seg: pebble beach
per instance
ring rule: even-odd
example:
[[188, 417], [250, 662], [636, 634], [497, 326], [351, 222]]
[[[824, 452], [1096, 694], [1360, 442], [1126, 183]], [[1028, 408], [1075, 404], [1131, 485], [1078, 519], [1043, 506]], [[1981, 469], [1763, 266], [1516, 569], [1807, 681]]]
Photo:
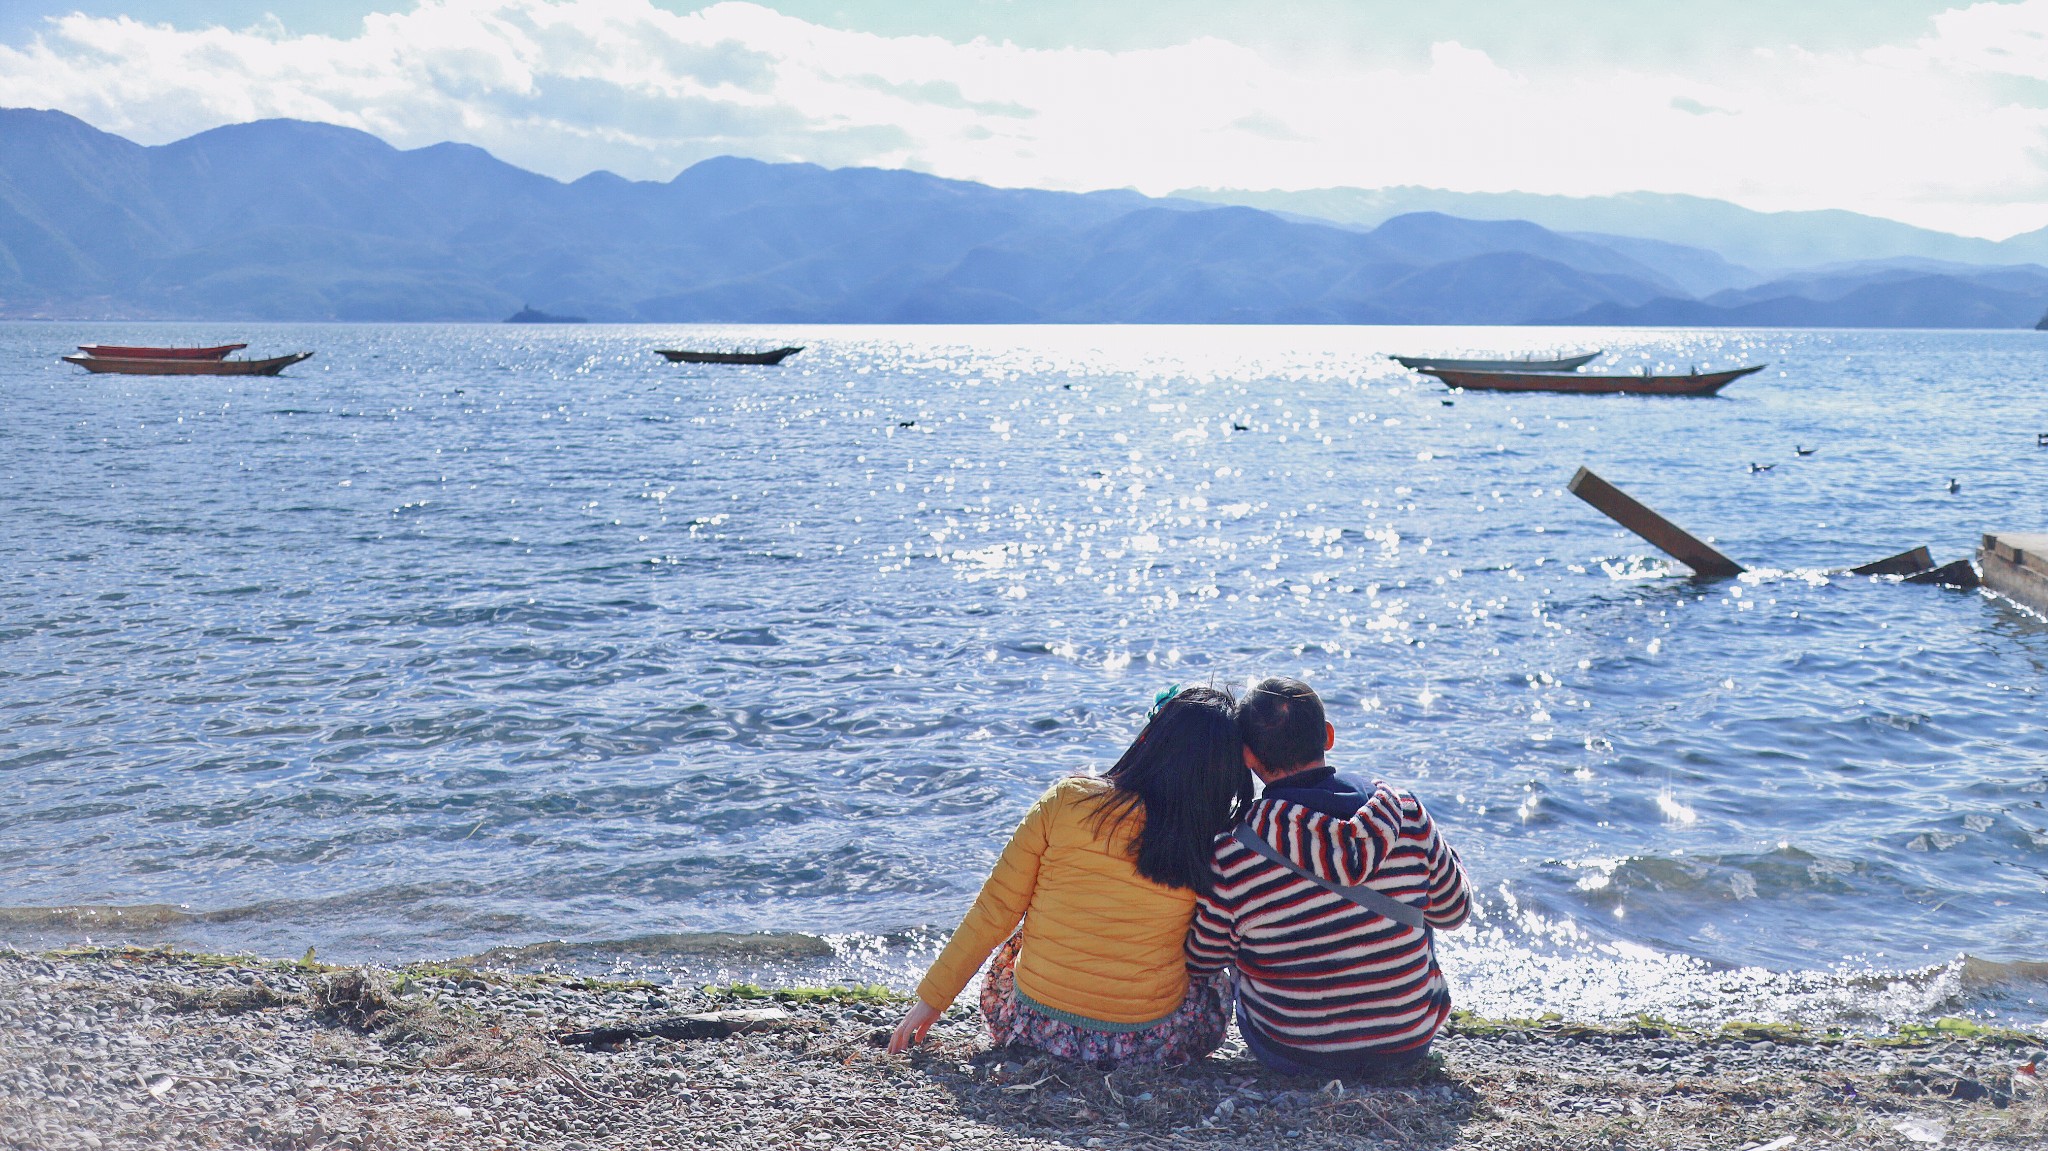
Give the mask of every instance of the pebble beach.
[[448, 967], [358, 968], [135, 948], [81, 948], [40, 954], [0, 950], [0, 1147], [58, 1151], [112, 1148], [836, 1148], [1635, 1148], [1788, 1151], [1793, 1148], [2048, 1148], [2043, 1037], [1957, 1022], [1860, 1037], [1750, 1024], [1703, 1032], [1655, 1023], [1590, 1028], [1559, 1019], [1492, 1021], [1461, 1015], [1439, 1039], [1429, 1067], [1397, 1082], [1309, 1082], [1265, 1073], [1235, 1041], [1188, 1069], [1102, 1069], [993, 1049], [972, 1007], [954, 1007], [921, 1050], [891, 1058], [880, 1047], [903, 1002], [882, 988], [689, 987]]

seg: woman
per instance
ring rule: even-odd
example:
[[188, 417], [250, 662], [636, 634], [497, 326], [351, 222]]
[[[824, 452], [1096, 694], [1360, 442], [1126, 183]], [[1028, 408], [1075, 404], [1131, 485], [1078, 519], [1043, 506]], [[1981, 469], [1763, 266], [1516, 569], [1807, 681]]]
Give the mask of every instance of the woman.
[[1214, 838], [1234, 824], [1252, 797], [1229, 693], [1209, 687], [1164, 691], [1135, 742], [1103, 777], [1069, 777], [1054, 785], [1025, 816], [963, 922], [918, 988], [918, 1000], [891, 1038], [892, 1054], [920, 1041], [993, 949], [1002, 944], [985, 977], [980, 1004], [996, 1045], [1025, 1044], [1065, 1058], [1094, 1062], [1186, 1063], [1220, 1046], [1227, 1027], [1226, 1007], [1214, 983], [1190, 984], [1183, 947], [1197, 896], [1210, 890]]

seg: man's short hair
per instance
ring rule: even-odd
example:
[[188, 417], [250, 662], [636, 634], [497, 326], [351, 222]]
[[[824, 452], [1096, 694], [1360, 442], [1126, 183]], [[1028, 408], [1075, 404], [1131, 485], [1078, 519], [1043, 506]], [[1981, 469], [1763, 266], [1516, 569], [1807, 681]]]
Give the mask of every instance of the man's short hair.
[[1326, 751], [1326, 710], [1316, 693], [1303, 682], [1285, 677], [1270, 677], [1257, 684], [1241, 701], [1238, 716], [1241, 739], [1268, 772], [1285, 773], [1303, 768], [1323, 758]]

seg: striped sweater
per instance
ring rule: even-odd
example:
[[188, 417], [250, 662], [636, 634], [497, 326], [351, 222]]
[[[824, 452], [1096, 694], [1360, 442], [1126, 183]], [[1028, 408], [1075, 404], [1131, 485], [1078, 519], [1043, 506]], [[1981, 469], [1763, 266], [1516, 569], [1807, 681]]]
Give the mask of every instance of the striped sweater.
[[[1210, 973], [1234, 964], [1240, 974], [1240, 1022], [1309, 1064], [1338, 1066], [1347, 1056], [1411, 1051], [1428, 1043], [1450, 1011], [1450, 996], [1428, 934], [1372, 913], [1255, 854], [1228, 837], [1219, 838], [1214, 856], [1215, 892], [1199, 899], [1188, 941], [1190, 970]], [[1326, 768], [1291, 777], [1270, 790], [1308, 803], [1265, 797], [1255, 804], [1246, 822], [1281, 854], [1323, 878], [1345, 885], [1365, 884], [1421, 909], [1434, 929], [1456, 928], [1469, 914], [1467, 880], [1456, 852], [1439, 835], [1423, 805], [1409, 793], [1378, 782], [1369, 795], [1344, 783]], [[1354, 811], [1348, 819], [1329, 812]]]

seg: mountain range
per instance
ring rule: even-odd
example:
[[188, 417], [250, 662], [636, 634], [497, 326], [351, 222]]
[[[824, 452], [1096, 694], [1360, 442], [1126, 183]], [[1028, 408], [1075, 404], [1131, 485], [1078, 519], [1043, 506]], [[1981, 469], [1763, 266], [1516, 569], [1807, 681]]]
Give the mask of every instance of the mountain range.
[[[599, 171], [568, 184], [511, 166], [465, 144], [400, 150], [355, 129], [283, 119], [231, 125], [161, 146], [140, 146], [57, 111], [0, 110], [0, 317], [340, 320], [498, 320], [523, 307], [614, 321], [1303, 323], [1543, 323], [2025, 327], [2048, 305], [2048, 269], [2031, 263], [2028, 245], [1949, 238], [1908, 251], [1853, 239], [1858, 229], [1882, 237], [1922, 231], [1867, 217], [1791, 244], [1799, 229], [1718, 201], [1689, 202], [1660, 215], [1648, 201], [1628, 211], [1548, 205], [1546, 221], [1426, 207], [1371, 219], [1308, 199], [1249, 206], [1121, 191], [1084, 194], [1000, 188], [909, 172], [711, 158], [664, 182], [637, 182]], [[1786, 254], [1822, 253], [1830, 266], [1792, 270]], [[1746, 225], [1709, 228], [1715, 213]]]
[[1410, 186], [1377, 189], [1333, 188], [1298, 191], [1250, 191], [1230, 189], [1190, 189], [1174, 193], [1177, 198], [1254, 207], [1296, 217], [1368, 228], [1399, 215], [1428, 210], [1476, 220], [1525, 220], [1559, 232], [1609, 233], [1713, 250], [1734, 264], [1757, 270], [1754, 283], [1781, 272], [1817, 266], [1898, 258], [1974, 264], [2016, 264], [2048, 261], [2048, 228], [1997, 241], [1955, 235], [1843, 210], [1760, 212], [1727, 202], [1694, 196], [1638, 192], [1607, 196], [1577, 197], [1523, 193], [1468, 193]]

